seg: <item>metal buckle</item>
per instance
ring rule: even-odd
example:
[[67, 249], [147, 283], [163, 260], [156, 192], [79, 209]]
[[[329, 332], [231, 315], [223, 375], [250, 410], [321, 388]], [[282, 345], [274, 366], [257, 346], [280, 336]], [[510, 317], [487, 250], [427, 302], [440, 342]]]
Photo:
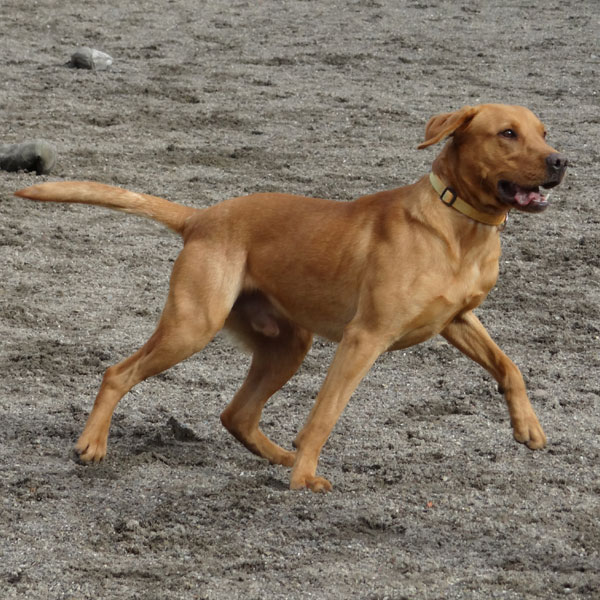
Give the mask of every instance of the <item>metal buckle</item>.
[[[442, 192], [440, 196], [441, 201], [446, 205], [450, 207], [452, 206], [458, 197], [455, 191], [451, 188], [447, 186]], [[452, 194], [452, 198], [449, 202], [445, 202], [444, 197], [447, 191], [448, 192]]]

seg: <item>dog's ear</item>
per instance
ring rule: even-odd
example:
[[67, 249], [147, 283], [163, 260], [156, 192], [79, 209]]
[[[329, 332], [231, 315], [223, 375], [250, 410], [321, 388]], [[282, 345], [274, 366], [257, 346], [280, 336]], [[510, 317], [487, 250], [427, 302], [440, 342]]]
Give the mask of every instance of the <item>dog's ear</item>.
[[466, 126], [477, 113], [477, 107], [466, 106], [455, 112], [437, 115], [431, 118], [426, 126], [425, 137], [425, 141], [418, 146], [418, 149], [422, 149], [439, 142], [445, 138], [453, 134], [458, 130]]

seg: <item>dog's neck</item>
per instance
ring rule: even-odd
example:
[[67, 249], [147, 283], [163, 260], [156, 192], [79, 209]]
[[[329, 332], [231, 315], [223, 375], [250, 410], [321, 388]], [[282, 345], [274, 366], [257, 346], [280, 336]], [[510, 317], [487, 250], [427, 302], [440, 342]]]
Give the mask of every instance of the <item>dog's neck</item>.
[[432, 186], [443, 203], [461, 213], [471, 219], [484, 224], [492, 226], [503, 226], [506, 222], [507, 218], [507, 214], [493, 215], [478, 210], [458, 196], [455, 190], [448, 186], [432, 171], [429, 177]]

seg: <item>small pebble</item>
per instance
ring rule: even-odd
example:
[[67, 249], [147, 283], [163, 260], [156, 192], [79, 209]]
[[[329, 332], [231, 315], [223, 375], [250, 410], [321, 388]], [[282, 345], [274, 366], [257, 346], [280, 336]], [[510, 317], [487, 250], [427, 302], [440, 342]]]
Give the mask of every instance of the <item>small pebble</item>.
[[70, 61], [69, 66], [76, 68], [95, 70], [106, 70], [113, 64], [113, 58], [109, 55], [98, 50], [87, 47], [79, 47], [72, 55]]

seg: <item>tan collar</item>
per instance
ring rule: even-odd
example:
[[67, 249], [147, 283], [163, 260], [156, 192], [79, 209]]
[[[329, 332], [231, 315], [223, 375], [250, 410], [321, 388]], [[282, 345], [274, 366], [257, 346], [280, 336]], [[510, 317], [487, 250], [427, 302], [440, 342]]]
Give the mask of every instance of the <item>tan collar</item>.
[[[447, 187], [438, 176], [431, 172], [429, 177], [432, 186], [444, 204], [451, 207], [475, 221], [489, 225], [498, 226], [504, 225], [507, 218], [506, 214], [496, 216], [481, 212], [457, 196], [454, 190], [448, 186]], [[447, 200], [446, 198], [447, 194], [451, 197]]]

